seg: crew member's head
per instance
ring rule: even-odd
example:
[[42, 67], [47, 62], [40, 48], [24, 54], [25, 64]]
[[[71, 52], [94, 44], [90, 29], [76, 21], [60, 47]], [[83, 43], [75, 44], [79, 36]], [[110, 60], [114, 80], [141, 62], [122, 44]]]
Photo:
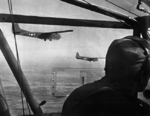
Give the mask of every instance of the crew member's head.
[[114, 40], [111, 44], [108, 50], [106, 57], [106, 66], [105, 64], [106, 77], [109, 81], [115, 85], [115, 84], [121, 88], [128, 90], [132, 94], [143, 91], [145, 88], [147, 86], [150, 75], [150, 60], [149, 55], [150, 51], [150, 47], [149, 43], [145, 40], [137, 37], [131, 36], [129, 36], [122, 39]]

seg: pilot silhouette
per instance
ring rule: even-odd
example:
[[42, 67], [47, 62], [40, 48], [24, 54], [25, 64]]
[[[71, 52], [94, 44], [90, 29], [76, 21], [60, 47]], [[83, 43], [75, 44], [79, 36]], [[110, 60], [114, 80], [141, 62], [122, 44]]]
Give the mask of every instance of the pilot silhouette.
[[150, 47], [149, 43], [145, 40], [134, 36], [128, 36], [126, 37], [121, 39], [117, 39], [112, 42], [108, 49], [106, 56], [105, 72], [105, 76], [103, 77], [99, 80], [92, 83], [86, 84], [74, 90], [66, 100], [63, 106], [62, 112], [62, 116], [150, 116], [150, 106], [146, 103], [138, 98], [137, 94], [139, 93], [137, 92], [143, 92], [146, 87], [147, 86], [150, 75], [150, 61], [149, 57]]

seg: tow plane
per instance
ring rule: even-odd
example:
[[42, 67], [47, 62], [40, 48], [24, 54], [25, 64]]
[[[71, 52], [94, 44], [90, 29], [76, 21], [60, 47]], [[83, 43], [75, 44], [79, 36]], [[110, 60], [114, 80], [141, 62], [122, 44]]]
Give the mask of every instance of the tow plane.
[[14, 29], [13, 33], [17, 35], [28, 36], [29, 37], [33, 37], [41, 39], [45, 40], [43, 41], [49, 40], [50, 41], [55, 40], [59, 40], [61, 37], [62, 36], [58, 33], [72, 32], [74, 31], [72, 30], [67, 30], [61, 31], [47, 32], [32, 32], [25, 30], [24, 30], [21, 28], [20, 27], [18, 23], [14, 23], [14, 27], [13, 31]]
[[93, 61], [94, 62], [98, 61], [98, 59], [104, 59], [104, 57], [90, 57], [84, 56], [80, 56], [78, 52], [76, 54], [76, 59], [85, 60], [91, 62]]

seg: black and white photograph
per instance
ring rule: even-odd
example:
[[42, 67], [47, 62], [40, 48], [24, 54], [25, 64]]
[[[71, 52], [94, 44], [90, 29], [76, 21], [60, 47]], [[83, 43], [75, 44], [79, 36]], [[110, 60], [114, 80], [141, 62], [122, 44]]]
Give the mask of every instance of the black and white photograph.
[[0, 116], [150, 116], [150, 0], [1, 0], [0, 3]]

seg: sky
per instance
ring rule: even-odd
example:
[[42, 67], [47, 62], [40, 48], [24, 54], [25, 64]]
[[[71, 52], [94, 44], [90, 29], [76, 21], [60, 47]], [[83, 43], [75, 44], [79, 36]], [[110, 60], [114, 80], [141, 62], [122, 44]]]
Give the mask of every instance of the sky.
[[[62, 38], [57, 41], [44, 41], [37, 38], [26, 37], [22, 36], [16, 36], [21, 65], [25, 67], [44, 68], [42, 69], [49, 68], [47, 69], [58, 68], [104, 68], [105, 60], [100, 59], [98, 62], [90, 62], [74, 59], [77, 52], [84, 56], [95, 57], [105, 57], [108, 47], [113, 40], [121, 38], [132, 34], [132, 30], [107, 29], [101, 28], [82, 27], [64, 26], [43, 25], [23, 24], [19, 24], [21, 28], [25, 29], [29, 31], [47, 32], [52, 31], [57, 31], [70, 29], [74, 30], [74, 32], [61, 34]], [[13, 14], [18, 14], [36, 16], [56, 17], [69, 18], [81, 19], [104, 20], [115, 20], [115, 19], [81, 8], [66, 3], [59, 0], [30, 0], [12, 0], [13, 10]], [[4, 34], [12, 50], [15, 55], [15, 48], [14, 37], [11, 31], [11, 23], [0, 23], [0, 27]], [[104, 0], [88, 0], [88, 2], [108, 8], [109, 8], [128, 15], [128, 13], [113, 5], [112, 5]], [[131, 5], [136, 4], [138, 0], [125, 0], [122, 6], [126, 8], [131, 11], [136, 12]], [[9, 10], [7, 0], [1, 0], [0, 9], [0, 13], [9, 13]], [[5, 60], [2, 54], [0, 52], [0, 65], [7, 65]], [[121, 5], [120, 0], [112, 0], [119, 5]], [[139, 15], [143, 15], [139, 12], [138, 13]], [[132, 16], [134, 15], [129, 14]]]

